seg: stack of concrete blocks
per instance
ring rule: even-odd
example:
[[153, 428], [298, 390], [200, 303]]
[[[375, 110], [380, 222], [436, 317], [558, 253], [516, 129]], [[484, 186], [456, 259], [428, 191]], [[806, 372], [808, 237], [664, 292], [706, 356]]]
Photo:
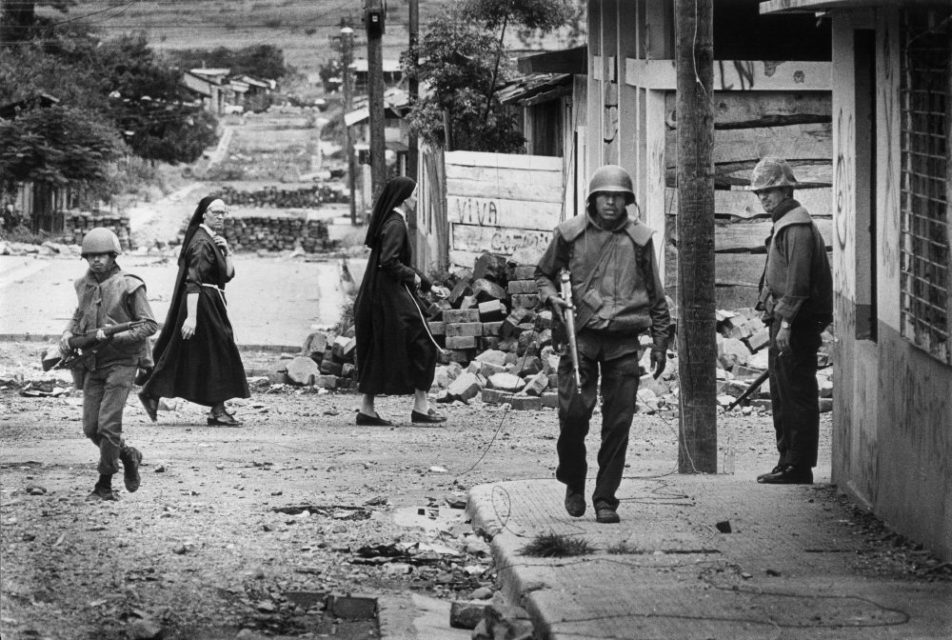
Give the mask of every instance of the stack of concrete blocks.
[[544, 406], [555, 407], [556, 399], [558, 357], [551, 347], [552, 311], [539, 309], [538, 289], [534, 277], [535, 265], [509, 265], [505, 288], [488, 278], [462, 279], [451, 292], [448, 301], [450, 305], [459, 305], [458, 309], [444, 309], [441, 321], [430, 322], [431, 331], [445, 342], [445, 366], [438, 376], [438, 384], [446, 388], [440, 399], [467, 401], [477, 395], [486, 403], [509, 403], [513, 409], [538, 409]]
[[130, 221], [128, 215], [99, 212], [67, 211], [64, 215], [64, 230], [62, 238], [63, 242], [71, 242], [80, 246], [86, 233], [95, 227], [102, 227], [112, 230], [119, 238], [122, 249], [128, 251], [136, 248], [131, 240]]

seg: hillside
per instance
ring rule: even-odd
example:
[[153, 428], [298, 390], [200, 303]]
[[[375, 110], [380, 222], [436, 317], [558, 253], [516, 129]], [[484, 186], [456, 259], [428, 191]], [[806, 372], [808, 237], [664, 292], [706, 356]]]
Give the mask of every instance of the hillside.
[[[285, 61], [313, 82], [321, 64], [337, 55], [331, 44], [331, 38], [338, 34], [343, 19], [357, 31], [357, 58], [365, 51], [362, 17], [363, 0], [141, 0], [84, 0], [66, 15], [39, 10], [60, 20], [82, 19], [102, 30], [106, 37], [135, 32], [145, 32], [151, 45], [158, 50], [225, 47], [236, 48], [262, 44], [276, 45], [284, 51]], [[388, 15], [384, 40], [384, 57], [397, 59], [408, 43], [408, 0], [388, 0]], [[452, 4], [454, 0], [419, 0], [421, 29], [445, 7]], [[545, 43], [547, 47], [559, 46], [558, 37]]]

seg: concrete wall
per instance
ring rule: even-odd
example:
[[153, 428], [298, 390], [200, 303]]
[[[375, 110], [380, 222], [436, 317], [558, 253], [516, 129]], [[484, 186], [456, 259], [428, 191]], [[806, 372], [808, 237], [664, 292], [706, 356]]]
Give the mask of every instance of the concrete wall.
[[952, 555], [952, 369], [902, 337], [900, 327], [900, 64], [899, 14], [893, 8], [833, 12], [834, 237], [834, 269], [836, 345], [834, 375], [837, 390], [834, 399], [833, 482], [864, 503], [896, 531], [921, 542], [948, 561]]

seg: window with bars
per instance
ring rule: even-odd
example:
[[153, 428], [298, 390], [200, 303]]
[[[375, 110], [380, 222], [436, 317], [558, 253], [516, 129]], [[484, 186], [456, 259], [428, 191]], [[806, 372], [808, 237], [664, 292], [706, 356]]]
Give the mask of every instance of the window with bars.
[[952, 269], [950, 265], [950, 246], [952, 242], [952, 221], [949, 216], [952, 205], [952, 146], [948, 143], [952, 130], [952, 10], [909, 9], [903, 12], [903, 29], [901, 101], [902, 116], [901, 139], [901, 330], [904, 337], [945, 363], [952, 364], [952, 345], [950, 341], [952, 322]]

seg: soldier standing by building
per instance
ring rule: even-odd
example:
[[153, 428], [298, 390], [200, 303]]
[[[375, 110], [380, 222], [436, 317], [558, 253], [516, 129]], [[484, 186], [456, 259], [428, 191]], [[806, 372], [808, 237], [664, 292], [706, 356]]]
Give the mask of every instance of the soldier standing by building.
[[799, 185], [788, 162], [778, 157], [765, 157], [754, 167], [750, 186], [773, 221], [772, 232], [766, 243], [767, 256], [757, 308], [763, 312], [763, 320], [769, 327], [768, 367], [772, 410], [779, 460], [773, 469], [757, 478], [758, 482], [770, 484], [810, 484], [813, 480], [812, 468], [816, 466], [819, 431], [818, 385], [816, 380], [817, 358], [823, 329], [832, 322], [832, 277], [824, 240], [808, 212], [792, 195]]
[[[94, 334], [98, 342], [95, 346], [84, 350], [80, 372], [83, 392], [83, 427], [85, 435], [100, 449], [99, 478], [90, 496], [104, 500], [119, 499], [111, 484], [121, 460], [124, 471], [124, 482], [128, 492], [136, 492], [140, 483], [139, 468], [142, 458], [140, 451], [124, 442], [122, 435], [122, 414], [141, 359], [149, 359], [147, 338], [158, 330], [146, 294], [145, 284], [141, 279], [122, 270], [115, 261], [121, 249], [118, 237], [107, 228], [94, 228], [83, 238], [81, 255], [89, 264], [88, 272], [74, 283], [79, 305], [60, 340], [60, 349], [64, 357], [73, 353], [68, 341], [75, 336]], [[111, 326], [138, 321], [132, 328], [109, 335]]]
[[[617, 491], [623, 476], [630, 428], [636, 407], [636, 396], [640, 378], [641, 334], [648, 331], [653, 339], [650, 356], [655, 379], [665, 370], [670, 317], [656, 263], [650, 228], [628, 217], [627, 206], [635, 202], [630, 175], [621, 166], [607, 165], [594, 172], [589, 184], [586, 213], [560, 224], [535, 271], [542, 303], [551, 305], [558, 318], [574, 313], [580, 388], [576, 384], [571, 353], [563, 353], [559, 366], [558, 412], [560, 427], [556, 478], [566, 485], [565, 508], [573, 518], [586, 513], [585, 488], [587, 469], [585, 440], [598, 396], [597, 384], [601, 375], [602, 411], [601, 443], [598, 453], [598, 471], [592, 498], [598, 523], [619, 523]], [[563, 270], [568, 271], [573, 307], [563, 298], [556, 285]]]

